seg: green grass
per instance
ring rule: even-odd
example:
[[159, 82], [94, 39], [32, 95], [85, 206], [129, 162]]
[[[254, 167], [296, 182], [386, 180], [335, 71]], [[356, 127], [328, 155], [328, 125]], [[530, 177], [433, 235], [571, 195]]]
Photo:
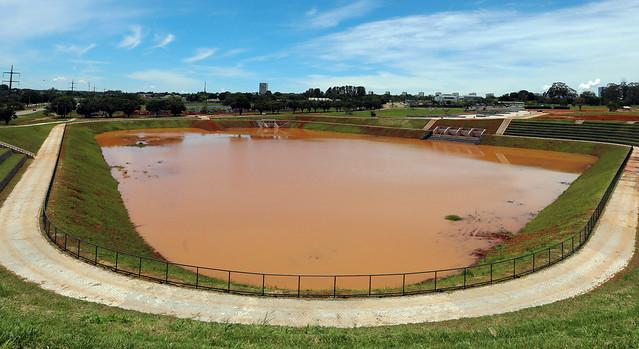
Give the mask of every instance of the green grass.
[[6, 177], [9, 173], [17, 163], [21, 161], [21, 159], [25, 157], [25, 155], [19, 154], [14, 154], [1, 163], [0, 164], [0, 180], [1, 180]]
[[631, 265], [617, 278], [586, 294], [551, 304], [499, 315], [424, 324], [343, 329], [312, 326], [297, 328], [263, 325], [239, 325], [224, 323], [206, 323], [167, 316], [140, 313], [64, 297], [42, 289], [38, 285], [23, 281], [0, 266], [0, 347], [53, 348], [165, 348], [169, 347], [204, 348], [214, 347], [263, 348], [313, 347], [322, 348], [403, 348], [407, 347], [476, 348], [540, 348], [575, 347], [598, 348], [602, 347], [634, 348], [639, 341], [639, 286], [639, 251], [636, 251]]
[[459, 221], [463, 219], [463, 218], [457, 215], [449, 215], [445, 216], [446, 221], [447, 220], [454, 221]]
[[[177, 123], [169, 121], [156, 122], [100, 123], [70, 126], [65, 143], [64, 154], [52, 196], [50, 211], [52, 220], [63, 229], [85, 240], [117, 250], [151, 258], [158, 257], [136, 232], [129, 218], [117, 188], [117, 182], [111, 177], [108, 166], [103, 160], [100, 149], [93, 137], [97, 133], [115, 129], [178, 126], [187, 126], [191, 122], [184, 120]], [[581, 176], [550, 208], [543, 211], [518, 236], [490, 251], [481, 262], [492, 262], [525, 254], [559, 242], [579, 230], [597, 203], [624, 155], [624, 147], [561, 141], [532, 140], [515, 142], [511, 137], [486, 137], [485, 143], [490, 144], [595, 154], [603, 159]], [[303, 122], [291, 124], [315, 130], [357, 133], [370, 133], [371, 129], [360, 125]], [[171, 267], [170, 280], [194, 283], [195, 276], [180, 268]], [[145, 262], [144, 268], [149, 276], [164, 278], [164, 265], [156, 262]], [[420, 280], [412, 280], [408, 291], [433, 289], [432, 282], [420, 282], [433, 276], [425, 273]], [[135, 273], [139, 265], [139, 258], [119, 258], [119, 265]], [[491, 268], [474, 268], [469, 283], [481, 281], [490, 274]], [[444, 280], [438, 280], [438, 287], [462, 285], [464, 281], [463, 275], [457, 275]], [[225, 288], [225, 274], [218, 279], [199, 279], [206, 285]], [[113, 264], [116, 255], [101, 251], [98, 256], [104, 263]], [[506, 264], [497, 266], [494, 271], [496, 276], [509, 275], [511, 269]], [[372, 129], [385, 135], [390, 132], [399, 131], [404, 133], [417, 132], [417, 130]], [[229, 121], [218, 121], [219, 125], [245, 124], [246, 120], [234, 119]], [[93, 250], [87, 247], [79, 252], [91, 260], [95, 257]], [[254, 287], [232, 283], [234, 289], [259, 291]], [[518, 261], [518, 268], [530, 269], [531, 259]], [[393, 292], [397, 290], [375, 290], [375, 292]], [[579, 205], [567, 204], [579, 200]], [[70, 246], [77, 246], [73, 241]]]
[[[0, 347], [18, 347], [39, 348], [54, 347], [77, 348], [124, 348], [137, 347], [154, 348], [177, 347], [260, 347], [270, 348], [293, 347], [345, 348], [362, 347], [374, 348], [387, 347], [437, 347], [492, 348], [503, 347], [526, 348], [587, 347], [609, 347], [626, 348], [635, 347], [639, 340], [639, 268], [639, 249], [629, 267], [616, 278], [587, 294], [543, 306], [500, 315], [425, 324], [346, 329], [316, 327], [292, 328], [264, 325], [244, 325], [205, 323], [166, 316], [145, 314], [68, 298], [41, 289], [38, 285], [23, 281], [0, 266]], [[516, 141], [503, 138], [491, 142], [519, 146]], [[554, 144], [555, 149], [572, 148], [569, 144]], [[550, 146], [536, 141], [533, 145], [544, 150]]]
[[56, 125], [40, 125], [36, 126], [3, 128], [0, 128], [0, 140], [26, 150], [36, 153], [51, 130]]
[[[26, 115], [18, 116], [18, 118], [10, 121], [8, 125], [15, 125], [26, 124], [55, 121], [51, 116], [46, 116], [43, 111], [38, 111]], [[48, 118], [45, 120], [39, 120], [39, 119]]]

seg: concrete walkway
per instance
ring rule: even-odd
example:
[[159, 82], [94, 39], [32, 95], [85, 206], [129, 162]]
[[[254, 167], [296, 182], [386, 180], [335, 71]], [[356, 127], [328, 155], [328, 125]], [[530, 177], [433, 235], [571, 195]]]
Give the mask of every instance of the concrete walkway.
[[258, 323], [295, 326], [315, 325], [348, 327], [355, 326], [370, 326], [437, 321], [502, 313], [553, 302], [587, 292], [608, 279], [626, 266], [634, 251], [639, 202], [639, 192], [636, 169], [639, 162], [639, 153], [635, 151], [632, 163], [617, 187], [594, 235], [585, 247], [566, 261], [524, 278], [490, 286], [454, 292], [416, 296], [378, 299], [328, 300], [282, 299], [248, 297], [186, 289], [130, 278], [88, 265], [62, 253], [48, 242], [38, 229], [38, 217], [54, 165], [64, 125], [59, 125], [54, 128], [31, 165], [0, 210], [0, 264], [21, 277], [39, 284], [44, 288], [66, 296], [149, 313], [165, 314], [208, 321], [254, 324]]

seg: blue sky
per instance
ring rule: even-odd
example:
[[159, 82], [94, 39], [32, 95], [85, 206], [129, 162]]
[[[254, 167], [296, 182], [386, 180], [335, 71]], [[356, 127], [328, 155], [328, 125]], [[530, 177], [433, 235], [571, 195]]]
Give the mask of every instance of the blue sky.
[[20, 87], [41, 89], [54, 87], [65, 91], [74, 80], [77, 90], [99, 90], [196, 92], [203, 90], [205, 80], [209, 92], [232, 91], [257, 91], [259, 82], [268, 82], [271, 91], [302, 92], [311, 87], [324, 89], [338, 85], [361, 85], [378, 93], [422, 92], [494, 93], [498, 95], [521, 89], [540, 93], [555, 81], [562, 81], [581, 91], [614, 82], [639, 80], [639, 0], [579, 1], [432, 1], [348, 0], [302, 1], [106, 0], [1, 0], [0, 5], [0, 68], [6, 72], [12, 63], [20, 73]]

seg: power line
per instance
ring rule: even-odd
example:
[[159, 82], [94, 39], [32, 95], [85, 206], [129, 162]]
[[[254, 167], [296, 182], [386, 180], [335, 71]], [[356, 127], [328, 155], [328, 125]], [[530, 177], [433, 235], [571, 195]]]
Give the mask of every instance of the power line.
[[74, 80], [71, 80], [73, 81], [69, 83], [71, 92], [71, 95], [73, 95], [75, 84]]
[[14, 80], [13, 77], [15, 75], [20, 75], [20, 72], [14, 72], [13, 67], [13, 65], [11, 65], [11, 70], [8, 72], [3, 72], [3, 78], [5, 74], [9, 74], [9, 80], [3, 80], [3, 84], [4, 82], [8, 82], [9, 84], [9, 91], [8, 89], [9, 95], [9, 101], [11, 98], [11, 93], [13, 82], [19, 83], [19, 81]]

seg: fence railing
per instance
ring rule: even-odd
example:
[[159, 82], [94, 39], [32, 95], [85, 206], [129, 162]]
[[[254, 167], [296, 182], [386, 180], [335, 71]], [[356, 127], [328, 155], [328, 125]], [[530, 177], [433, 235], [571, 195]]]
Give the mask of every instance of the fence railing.
[[300, 275], [248, 272], [206, 267], [177, 263], [131, 254], [95, 244], [77, 237], [56, 226], [49, 218], [46, 209], [56, 169], [50, 183], [41, 217], [44, 229], [49, 239], [62, 250], [88, 263], [106, 268], [119, 273], [162, 283], [237, 294], [264, 296], [311, 297], [372, 297], [410, 295], [469, 288], [503, 281], [520, 277], [541, 270], [567, 258], [583, 246], [590, 236], [632, 152], [631, 148], [585, 225], [577, 233], [554, 245], [518, 257], [485, 264], [456, 268], [404, 273], [353, 275]]

